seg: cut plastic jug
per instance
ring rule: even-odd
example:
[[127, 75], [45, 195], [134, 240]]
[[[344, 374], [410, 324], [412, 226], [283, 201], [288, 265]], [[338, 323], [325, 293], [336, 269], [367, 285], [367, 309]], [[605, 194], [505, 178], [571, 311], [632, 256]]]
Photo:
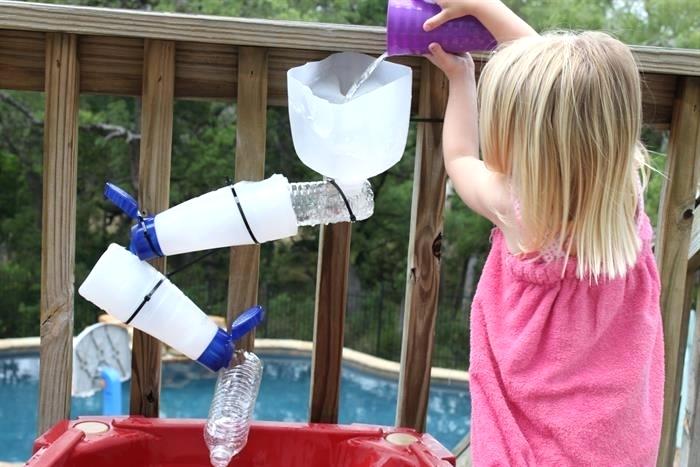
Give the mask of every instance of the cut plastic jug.
[[268, 179], [257, 182], [241, 182], [205, 194], [189, 200], [151, 217], [143, 217], [133, 197], [114, 185], [107, 183], [104, 195], [137, 222], [132, 229], [129, 249], [142, 260], [208, 249], [265, 242], [293, 236], [297, 233], [297, 223], [289, 192], [289, 184], [283, 175], [274, 175]]
[[108, 182], [105, 187], [105, 196], [137, 222], [132, 228], [129, 250], [144, 261], [157, 257], [221, 247], [259, 243], [288, 237], [297, 233], [297, 226], [349, 222], [366, 219], [373, 214], [374, 200], [370, 182], [364, 181], [356, 191], [345, 193], [335, 181], [289, 183], [282, 175], [274, 175], [269, 179], [257, 182], [240, 182], [232, 186], [225, 187], [186, 201], [155, 216], [143, 216], [140, 212], [136, 200], [123, 190]]
[[409, 125], [411, 102], [412, 73], [410, 67], [383, 61], [359, 89], [352, 99], [346, 101], [346, 93], [374, 60], [371, 56], [347, 52], [332, 55], [321, 61], [308, 63], [302, 66], [290, 69], [287, 74], [290, 124], [295, 150], [304, 164], [323, 175], [336, 180], [343, 189], [352, 192], [361, 188], [363, 181], [385, 171], [401, 159], [405, 148]]
[[233, 352], [231, 338], [228, 333], [221, 329], [205, 314], [178, 288], [157, 270], [124, 248], [112, 243], [98, 261], [78, 291], [81, 296], [126, 324], [130, 324], [176, 349], [188, 357], [215, 371], [228, 366]]
[[460, 53], [489, 50], [494, 48], [497, 44], [496, 40], [484, 26], [472, 15], [454, 19], [431, 31], [427, 32], [423, 29], [424, 22], [441, 11], [441, 7], [431, 2], [423, 0], [389, 0], [387, 12], [387, 51], [390, 56], [403, 55], [420, 55], [429, 53], [428, 46], [434, 42], [439, 43], [445, 51], [452, 53]]

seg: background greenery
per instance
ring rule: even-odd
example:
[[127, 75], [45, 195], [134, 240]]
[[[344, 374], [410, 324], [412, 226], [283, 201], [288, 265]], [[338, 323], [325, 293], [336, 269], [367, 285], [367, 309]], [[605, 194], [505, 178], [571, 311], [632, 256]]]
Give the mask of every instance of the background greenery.
[[[38, 335], [41, 233], [42, 145], [43, 96], [39, 93], [0, 92], [0, 337]], [[402, 308], [411, 199], [415, 127], [412, 129], [404, 158], [394, 168], [372, 180], [376, 197], [375, 216], [353, 227], [350, 291], [345, 345], [396, 360], [400, 354]], [[97, 96], [81, 96], [80, 118], [76, 268], [75, 281], [79, 285], [109, 242], [127, 243], [129, 221], [101, 198], [102, 186], [107, 179], [137, 193], [140, 109], [138, 99]], [[506, 2], [538, 29], [604, 29], [628, 43], [677, 47], [700, 48], [700, 3], [696, 0], [511, 0]], [[468, 211], [455, 195], [447, 195], [440, 300], [434, 364], [464, 368], [468, 365], [468, 316], [471, 299], [488, 247], [490, 223]], [[172, 205], [222, 185], [227, 176], [233, 177], [236, 115], [235, 103], [177, 101], [175, 108], [171, 197]], [[270, 310], [261, 336], [311, 339], [313, 330], [313, 308], [318, 229], [306, 227], [295, 238], [262, 246], [260, 301]], [[60, 2], [86, 5], [236, 16], [377, 25], [384, 24], [386, 0], [89, 0]], [[209, 314], [225, 314], [228, 250], [223, 249], [175, 276], [174, 281]], [[299, 163], [293, 151], [286, 108], [271, 108], [268, 113], [267, 175], [281, 171], [294, 181], [314, 180], [320, 177]], [[96, 320], [99, 311], [75, 294], [75, 333]], [[666, 135], [647, 129], [644, 136], [654, 153], [654, 164], [663, 171]], [[662, 177], [654, 175], [647, 198], [647, 210], [655, 220]], [[168, 259], [171, 270], [192, 259], [192, 254]]]

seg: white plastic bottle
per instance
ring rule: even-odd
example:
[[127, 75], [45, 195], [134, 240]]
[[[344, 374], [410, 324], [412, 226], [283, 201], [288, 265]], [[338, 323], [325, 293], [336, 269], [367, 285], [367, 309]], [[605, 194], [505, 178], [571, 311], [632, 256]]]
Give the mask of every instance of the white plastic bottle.
[[142, 260], [228, 246], [262, 243], [296, 235], [299, 226], [307, 226], [368, 219], [373, 214], [374, 200], [371, 186], [367, 180], [342, 185], [329, 181], [301, 183], [289, 183], [283, 175], [274, 175], [265, 180], [256, 182], [241, 182], [215, 190], [177, 205], [154, 216], [142, 216], [134, 198], [120, 188], [108, 183], [105, 188], [105, 196], [137, 222], [132, 228], [129, 250]]
[[220, 371], [208, 417], [204, 430], [204, 438], [210, 453], [210, 460], [213, 467], [223, 467], [228, 466], [231, 459], [243, 449], [247, 441], [262, 376], [262, 364], [260, 360], [254, 353], [238, 349], [234, 353], [231, 363], [228, 368]]
[[214, 371], [227, 366], [230, 362], [233, 349], [230, 336], [210, 319], [176, 286], [149, 264], [117, 244], [111, 244], [95, 265], [90, 273], [78, 290], [80, 295], [123, 322], [130, 324], [167, 344]]
[[373, 213], [374, 205], [373, 191], [369, 182], [365, 180], [358, 188], [351, 190], [345, 190], [329, 181], [322, 181], [318, 182], [292, 183], [289, 189], [294, 212], [298, 226], [306, 226], [368, 219]]

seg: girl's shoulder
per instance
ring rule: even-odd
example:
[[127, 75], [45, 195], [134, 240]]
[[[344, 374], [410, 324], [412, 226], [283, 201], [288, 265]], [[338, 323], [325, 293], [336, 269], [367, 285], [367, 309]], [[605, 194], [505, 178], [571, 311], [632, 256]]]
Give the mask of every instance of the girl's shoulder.
[[[527, 278], [540, 278], [535, 282], [544, 281], [559, 280], [565, 277], [576, 278], [576, 273], [578, 261], [575, 250], [568, 252], [561, 248], [557, 242], [552, 242], [537, 251], [527, 251], [524, 246], [529, 243], [521, 221], [521, 207], [516, 197], [512, 197], [511, 208], [502, 213], [502, 225], [497, 226], [492, 233], [492, 247], [501, 250], [500, 254], [505, 264]], [[637, 263], [644, 254], [653, 258], [652, 246], [654, 231], [649, 218], [644, 210], [644, 201], [640, 190], [638, 203], [635, 215], [636, 230], [640, 246]]]

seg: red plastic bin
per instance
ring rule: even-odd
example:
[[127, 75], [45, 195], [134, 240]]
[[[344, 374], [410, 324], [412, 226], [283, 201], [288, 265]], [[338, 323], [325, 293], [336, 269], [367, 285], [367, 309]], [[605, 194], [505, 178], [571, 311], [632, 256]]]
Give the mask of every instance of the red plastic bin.
[[[360, 467], [369, 466], [398, 467], [455, 466], [455, 457], [431, 436], [410, 430], [363, 425], [338, 425], [262, 422], [255, 422], [252, 427], [247, 445], [229, 464], [236, 467], [317, 467]], [[34, 467], [43, 467], [178, 466], [210, 466], [208, 451], [203, 438], [204, 420], [158, 419], [139, 417], [81, 417], [77, 420], [60, 422], [35, 441], [34, 454], [26, 465]]]

